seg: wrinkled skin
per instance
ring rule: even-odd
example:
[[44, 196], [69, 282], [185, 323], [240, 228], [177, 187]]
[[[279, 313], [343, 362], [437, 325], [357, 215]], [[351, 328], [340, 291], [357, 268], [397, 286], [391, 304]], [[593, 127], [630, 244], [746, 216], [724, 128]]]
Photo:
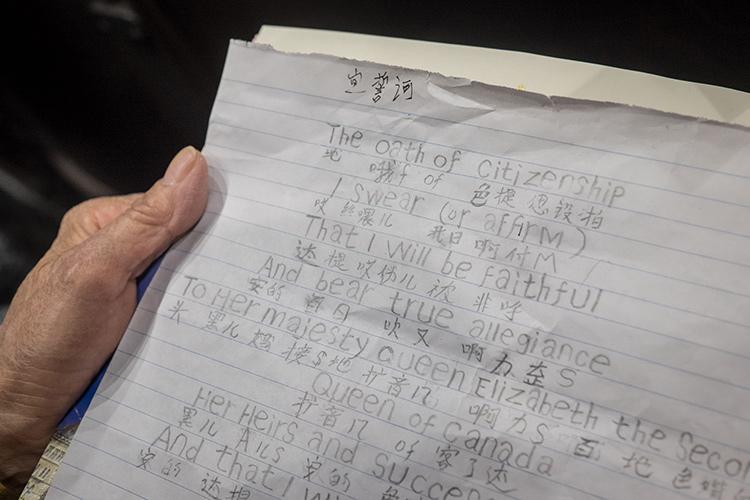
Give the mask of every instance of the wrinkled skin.
[[195, 224], [205, 210], [208, 188], [207, 165], [202, 155], [191, 146], [178, 153], [161, 179], [147, 193], [92, 199], [73, 208], [63, 217], [56, 240], [19, 287], [0, 329], [0, 482], [12, 489], [20, 489], [28, 478], [62, 416], [78, 398], [116, 347], [124, 332], [136, 306], [136, 277], [173, 242]]

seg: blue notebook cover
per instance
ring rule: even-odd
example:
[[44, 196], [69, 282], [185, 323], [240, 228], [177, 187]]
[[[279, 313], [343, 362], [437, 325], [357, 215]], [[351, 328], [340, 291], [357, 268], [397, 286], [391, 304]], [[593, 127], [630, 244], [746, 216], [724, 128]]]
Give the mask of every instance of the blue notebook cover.
[[[91, 402], [108, 366], [109, 361], [107, 361], [79, 399], [62, 419], [58, 425], [59, 430], [78, 424], [82, 419]], [[152, 263], [150, 267], [137, 279], [137, 302], [140, 302], [153, 277], [158, 269], [163, 256]]]

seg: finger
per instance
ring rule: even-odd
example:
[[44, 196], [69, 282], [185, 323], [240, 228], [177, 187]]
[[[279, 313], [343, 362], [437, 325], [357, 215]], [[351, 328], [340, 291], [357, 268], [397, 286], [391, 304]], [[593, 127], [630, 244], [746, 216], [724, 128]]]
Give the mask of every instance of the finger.
[[118, 196], [100, 197], [85, 201], [69, 210], [62, 219], [57, 236], [52, 245], [52, 250], [60, 253], [88, 239], [118, 217], [143, 195], [142, 192]]
[[85, 262], [89, 269], [80, 269], [87, 274], [102, 273], [112, 285], [123, 286], [138, 275], [173, 242], [196, 223], [205, 209], [208, 193], [208, 177], [206, 160], [195, 148], [187, 147], [180, 151], [171, 162], [163, 178], [156, 182], [147, 192], [137, 199], [125, 210], [75, 250], [77, 264]]

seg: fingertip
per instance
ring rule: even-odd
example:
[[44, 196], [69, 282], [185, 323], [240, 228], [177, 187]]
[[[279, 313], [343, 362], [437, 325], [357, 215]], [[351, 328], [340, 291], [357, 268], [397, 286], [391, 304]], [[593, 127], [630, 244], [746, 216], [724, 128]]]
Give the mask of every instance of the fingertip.
[[196, 223], [205, 210], [208, 197], [208, 164], [201, 152], [190, 146], [194, 155], [191, 168], [175, 186], [175, 214], [174, 221], [178, 234], [186, 231]]
[[206, 161], [202, 154], [197, 149], [192, 146], [187, 146], [178, 152], [171, 161], [167, 168], [162, 180], [164, 184], [169, 186], [177, 184], [184, 181], [192, 174], [194, 170], [206, 169]]

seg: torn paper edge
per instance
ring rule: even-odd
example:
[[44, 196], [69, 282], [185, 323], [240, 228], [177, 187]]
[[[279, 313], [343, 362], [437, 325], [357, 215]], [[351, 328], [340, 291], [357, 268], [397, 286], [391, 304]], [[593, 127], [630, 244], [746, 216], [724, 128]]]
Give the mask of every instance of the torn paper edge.
[[[445, 81], [457, 83], [453, 87], [459, 88], [466, 87], [472, 87], [486, 91], [498, 91], [516, 98], [532, 101], [543, 107], [551, 106], [557, 110], [567, 107], [586, 105], [601, 108], [619, 108], [639, 113], [653, 114], [667, 118], [699, 123], [708, 125], [726, 127], [737, 131], [750, 132], [750, 127], [709, 118], [659, 110], [647, 107], [611, 101], [603, 101], [543, 94], [499, 85], [489, 84], [479, 81], [457, 76], [445, 75], [441, 73], [394, 65], [389, 65], [370, 61], [338, 56], [316, 52], [300, 52], [279, 50], [268, 44], [232, 38], [229, 43], [241, 46], [293, 56], [310, 56], [328, 61], [362, 64], [385, 68], [407, 71], [426, 76], [426, 82], [438, 85], [432, 81], [436, 77]], [[449, 89], [439, 85], [441, 90], [451, 93]], [[468, 100], [466, 96], [456, 95], [463, 100]], [[486, 107], [481, 103], [477, 103], [478, 107]]]

